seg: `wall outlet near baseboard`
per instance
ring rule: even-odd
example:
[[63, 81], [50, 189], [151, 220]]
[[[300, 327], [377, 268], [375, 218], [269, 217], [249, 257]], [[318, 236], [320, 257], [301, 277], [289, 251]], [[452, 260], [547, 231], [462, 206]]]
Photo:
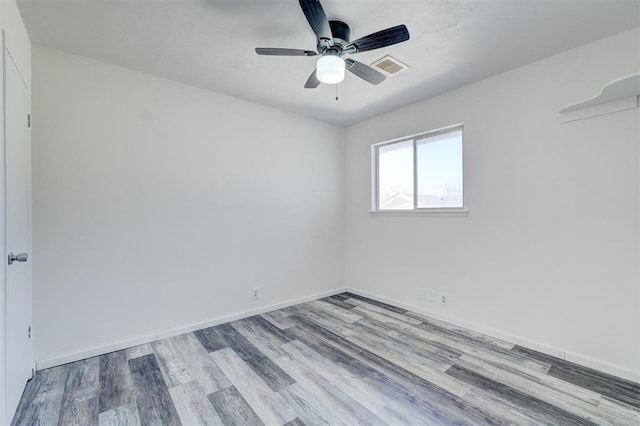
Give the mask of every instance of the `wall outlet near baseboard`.
[[251, 292], [252, 296], [252, 300], [255, 300], [259, 299], [259, 288], [252, 288]]
[[448, 295], [441, 293], [440, 296], [439, 302], [441, 306], [448, 306]]

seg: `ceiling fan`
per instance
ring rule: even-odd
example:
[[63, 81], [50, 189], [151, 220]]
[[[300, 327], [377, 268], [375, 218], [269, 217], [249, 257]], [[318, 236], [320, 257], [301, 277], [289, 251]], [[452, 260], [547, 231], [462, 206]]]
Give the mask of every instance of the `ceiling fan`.
[[409, 33], [405, 25], [400, 25], [370, 34], [350, 42], [350, 28], [345, 22], [327, 20], [324, 10], [319, 0], [299, 0], [300, 5], [307, 19], [317, 38], [317, 44], [316, 51], [284, 48], [255, 48], [257, 55], [286, 56], [313, 56], [320, 55], [316, 68], [305, 83], [305, 88], [317, 88], [321, 83], [334, 84], [341, 82], [344, 78], [345, 69], [366, 81], [376, 86], [385, 80], [385, 76], [371, 67], [355, 60], [341, 58], [346, 54], [351, 54], [368, 51], [403, 42], [409, 39]]

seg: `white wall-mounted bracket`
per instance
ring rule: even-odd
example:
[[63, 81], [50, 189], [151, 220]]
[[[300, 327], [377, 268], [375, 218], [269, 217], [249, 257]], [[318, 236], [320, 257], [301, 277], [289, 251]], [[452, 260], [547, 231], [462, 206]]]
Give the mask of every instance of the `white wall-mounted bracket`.
[[569, 105], [560, 110], [561, 120], [564, 123], [583, 119], [612, 113], [631, 109], [638, 108], [640, 104], [640, 73], [635, 73], [612, 81], [604, 85], [600, 94], [580, 102]]

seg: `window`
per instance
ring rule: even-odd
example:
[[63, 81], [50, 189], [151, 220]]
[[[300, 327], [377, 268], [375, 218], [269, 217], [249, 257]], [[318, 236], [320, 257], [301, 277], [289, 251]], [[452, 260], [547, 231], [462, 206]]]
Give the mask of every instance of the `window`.
[[458, 125], [453, 127], [438, 130], [379, 144], [373, 146], [373, 152], [375, 169], [374, 178], [374, 211], [411, 210], [415, 211], [463, 209], [463, 127]]

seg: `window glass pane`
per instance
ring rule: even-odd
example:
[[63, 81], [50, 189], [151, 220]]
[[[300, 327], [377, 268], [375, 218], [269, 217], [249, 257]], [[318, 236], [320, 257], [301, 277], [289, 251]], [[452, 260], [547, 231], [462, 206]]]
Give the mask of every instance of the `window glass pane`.
[[457, 131], [449, 133], [417, 140], [417, 175], [418, 197], [418, 208], [459, 207], [463, 207], [463, 174], [462, 151], [462, 131]]
[[401, 210], [414, 208], [413, 169], [413, 143], [411, 140], [382, 146], [378, 147], [378, 210]]

